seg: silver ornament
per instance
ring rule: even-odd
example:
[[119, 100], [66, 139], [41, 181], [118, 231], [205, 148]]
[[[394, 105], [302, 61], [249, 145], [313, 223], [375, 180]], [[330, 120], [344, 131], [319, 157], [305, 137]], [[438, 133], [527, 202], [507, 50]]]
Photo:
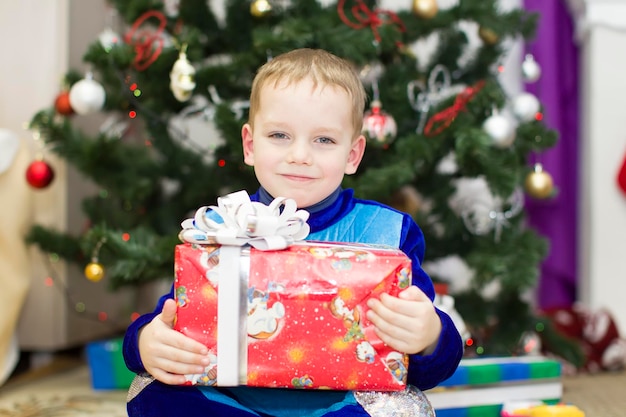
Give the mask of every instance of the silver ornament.
[[514, 130], [511, 122], [505, 117], [495, 112], [493, 115], [486, 119], [483, 124], [483, 128], [488, 135], [492, 138], [494, 146], [501, 148], [507, 148], [511, 146], [515, 139], [515, 130]]
[[541, 68], [534, 58], [531, 54], [527, 54], [522, 64], [522, 75], [524, 80], [528, 83], [533, 83], [539, 80], [541, 73]]
[[69, 99], [72, 109], [78, 114], [83, 115], [95, 112], [101, 110], [105, 102], [106, 94], [102, 85], [93, 79], [92, 73], [87, 73], [85, 78], [72, 85], [69, 94]]
[[515, 115], [520, 121], [527, 122], [534, 120], [536, 115], [540, 110], [540, 103], [536, 96], [530, 93], [526, 92], [517, 96], [513, 101], [512, 106], [512, 110]]

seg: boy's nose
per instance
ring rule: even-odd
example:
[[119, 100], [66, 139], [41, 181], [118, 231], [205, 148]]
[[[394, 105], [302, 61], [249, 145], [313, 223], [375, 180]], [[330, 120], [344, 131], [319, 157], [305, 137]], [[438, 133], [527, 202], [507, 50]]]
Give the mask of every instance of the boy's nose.
[[288, 159], [290, 163], [307, 164], [311, 163], [311, 154], [309, 146], [305, 141], [300, 141], [296, 140], [291, 144], [289, 151]]

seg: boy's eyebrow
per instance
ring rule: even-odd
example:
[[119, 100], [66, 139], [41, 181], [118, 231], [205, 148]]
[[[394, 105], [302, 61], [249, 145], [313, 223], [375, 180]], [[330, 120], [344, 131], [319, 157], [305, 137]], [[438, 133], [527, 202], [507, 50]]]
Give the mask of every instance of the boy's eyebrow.
[[321, 128], [316, 130], [316, 132], [319, 132], [319, 134], [326, 134], [332, 136], [337, 136], [341, 133], [342, 129], [329, 127], [323, 127]]
[[288, 128], [291, 125], [287, 122], [286, 122], [278, 120], [267, 120], [261, 119], [260, 121], [264, 126], [268, 126], [273, 128], [277, 128], [284, 129]]

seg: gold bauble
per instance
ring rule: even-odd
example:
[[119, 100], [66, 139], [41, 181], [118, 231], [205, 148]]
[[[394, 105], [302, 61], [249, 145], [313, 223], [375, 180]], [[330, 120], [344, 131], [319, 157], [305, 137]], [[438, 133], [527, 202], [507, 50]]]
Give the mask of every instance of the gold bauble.
[[255, 17], [263, 17], [271, 11], [272, 7], [268, 0], [253, 0], [250, 6], [250, 13]]
[[97, 282], [101, 280], [104, 276], [104, 266], [97, 262], [92, 262], [86, 265], [84, 270], [84, 274], [86, 278], [93, 282]]
[[535, 164], [534, 170], [527, 175], [524, 185], [527, 193], [532, 197], [538, 199], [545, 199], [551, 196], [554, 190], [553, 180], [550, 174], [543, 170], [542, 164]]
[[415, 15], [421, 18], [426, 19], [431, 19], [436, 15], [438, 11], [438, 7], [437, 0], [412, 0], [412, 10]]
[[478, 34], [480, 38], [485, 44], [490, 45], [494, 45], [499, 41], [499, 37], [497, 33], [491, 29], [487, 28], [483, 26], [479, 26]]
[[411, 215], [416, 215], [419, 211], [423, 203], [423, 198], [413, 186], [404, 185], [391, 196], [390, 205], [398, 210], [402, 211]]

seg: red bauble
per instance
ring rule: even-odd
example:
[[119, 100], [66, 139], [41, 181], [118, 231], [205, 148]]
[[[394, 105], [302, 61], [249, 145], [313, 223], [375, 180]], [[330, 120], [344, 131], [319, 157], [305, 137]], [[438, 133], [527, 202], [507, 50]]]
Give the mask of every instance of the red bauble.
[[383, 110], [380, 101], [376, 100], [371, 103], [371, 109], [365, 112], [363, 122], [362, 133], [365, 135], [368, 142], [377, 145], [388, 146], [395, 139], [397, 132], [397, 126], [394, 118]]
[[41, 160], [36, 160], [31, 163], [28, 167], [26, 171], [26, 179], [30, 186], [34, 188], [41, 189], [47, 187], [51, 183], [54, 178], [54, 172], [50, 165], [48, 165], [45, 161]]
[[68, 91], [64, 91], [59, 94], [55, 100], [54, 104], [56, 112], [62, 115], [68, 116], [74, 114], [74, 111], [70, 104], [69, 93]]

